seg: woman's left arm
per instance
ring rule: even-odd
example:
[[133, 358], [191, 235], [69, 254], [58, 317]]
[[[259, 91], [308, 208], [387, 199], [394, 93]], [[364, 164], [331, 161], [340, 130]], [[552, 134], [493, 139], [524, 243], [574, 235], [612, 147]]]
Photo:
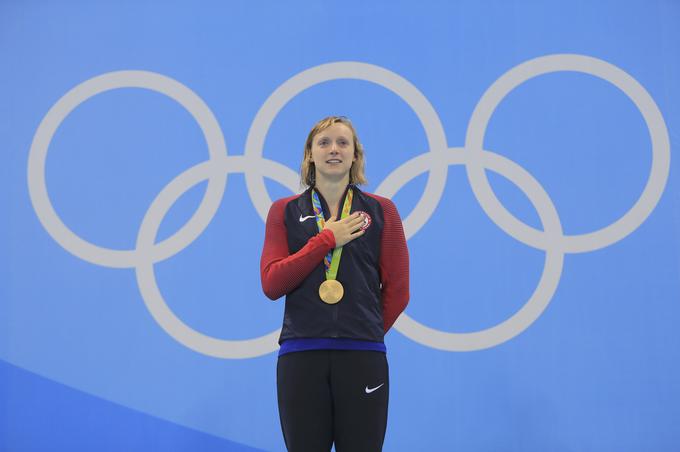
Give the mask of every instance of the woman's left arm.
[[381, 241], [380, 264], [380, 274], [382, 287], [381, 292], [381, 299], [383, 310], [384, 331], [387, 332], [407, 306], [409, 299], [409, 255], [401, 219], [395, 205], [390, 199], [376, 196], [383, 209], [384, 223]]

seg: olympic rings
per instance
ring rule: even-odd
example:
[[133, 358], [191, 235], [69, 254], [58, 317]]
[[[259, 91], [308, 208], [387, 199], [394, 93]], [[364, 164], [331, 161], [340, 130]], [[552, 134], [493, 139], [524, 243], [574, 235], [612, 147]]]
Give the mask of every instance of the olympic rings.
[[[422, 123], [430, 150], [398, 166], [380, 185], [375, 193], [390, 197], [416, 176], [428, 171], [427, 184], [419, 201], [403, 222], [407, 240], [417, 233], [435, 211], [445, 187], [449, 164], [464, 164], [474, 194], [488, 217], [503, 230], [518, 241], [546, 252], [544, 269], [535, 291], [522, 308], [505, 321], [484, 330], [468, 333], [444, 332], [425, 326], [403, 313], [394, 327], [419, 344], [446, 351], [470, 351], [493, 347], [515, 337], [530, 326], [547, 307], [559, 284], [565, 253], [579, 253], [606, 247], [626, 237], [644, 222], [656, 206], [665, 188], [670, 166], [670, 143], [664, 119], [650, 95], [633, 77], [607, 62], [583, 55], [560, 54], [540, 57], [521, 64], [505, 73], [484, 93], [470, 119], [464, 148], [449, 148], [441, 121], [426, 97], [407, 80], [384, 68], [360, 62], [339, 62], [320, 65], [293, 76], [272, 93], [259, 110], [249, 131], [243, 156], [228, 156], [222, 131], [212, 112], [199, 96], [182, 84], [163, 75], [142, 71], [123, 71], [107, 73], [85, 81], [69, 91], [50, 109], [36, 131], [29, 154], [28, 181], [30, 199], [40, 221], [48, 233], [67, 251], [88, 262], [114, 268], [134, 268], [144, 302], [156, 321], [174, 339], [199, 353], [220, 358], [242, 359], [260, 356], [276, 350], [280, 329], [254, 339], [229, 341], [208, 336], [194, 330], [177, 318], [164, 301], [155, 279], [154, 264], [171, 257], [185, 248], [202, 233], [215, 215], [225, 190], [228, 173], [244, 172], [249, 195], [263, 221], [272, 202], [266, 190], [263, 177], [269, 177], [296, 193], [298, 178], [296, 171], [261, 156], [268, 128], [282, 108], [299, 93], [316, 84], [339, 79], [358, 79], [378, 84], [400, 96], [413, 110]], [[633, 207], [613, 224], [591, 233], [569, 236], [563, 234], [560, 219], [553, 202], [538, 181], [520, 166], [508, 159], [483, 148], [486, 127], [497, 105], [517, 86], [539, 75], [562, 71], [575, 71], [590, 74], [614, 84], [630, 98], [640, 111], [650, 132], [652, 147], [652, 166], [647, 184]], [[115, 250], [94, 245], [77, 236], [61, 221], [50, 202], [45, 180], [45, 161], [50, 142], [63, 120], [81, 103], [102, 92], [126, 87], [137, 87], [156, 91], [175, 100], [191, 114], [203, 131], [208, 147], [209, 159], [185, 171], [164, 187], [151, 204], [142, 221], [134, 250]], [[495, 196], [486, 176], [486, 170], [494, 171], [517, 185], [532, 203], [539, 215], [543, 230], [534, 229], [515, 218]], [[164, 241], [155, 244], [158, 228], [168, 211], [182, 194], [204, 180], [208, 180], [208, 188], [197, 210], [182, 228]]]

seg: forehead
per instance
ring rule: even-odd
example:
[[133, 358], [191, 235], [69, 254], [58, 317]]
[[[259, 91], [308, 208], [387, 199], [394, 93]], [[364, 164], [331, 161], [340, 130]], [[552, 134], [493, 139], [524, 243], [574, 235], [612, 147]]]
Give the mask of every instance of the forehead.
[[350, 138], [354, 135], [349, 127], [342, 123], [335, 123], [318, 132], [315, 136], [318, 137], [324, 136], [331, 137], [345, 137]]

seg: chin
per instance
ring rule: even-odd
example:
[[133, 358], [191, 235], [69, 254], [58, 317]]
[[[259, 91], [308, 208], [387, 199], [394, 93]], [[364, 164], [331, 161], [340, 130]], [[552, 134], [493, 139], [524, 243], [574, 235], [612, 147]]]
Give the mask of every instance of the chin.
[[328, 171], [323, 173], [322, 172], [322, 177], [329, 179], [336, 180], [342, 179], [346, 177], [349, 177], [349, 171]]

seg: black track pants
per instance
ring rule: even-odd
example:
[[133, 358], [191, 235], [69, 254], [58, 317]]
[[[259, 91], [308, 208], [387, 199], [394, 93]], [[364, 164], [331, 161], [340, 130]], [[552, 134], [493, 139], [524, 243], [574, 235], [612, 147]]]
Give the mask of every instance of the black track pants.
[[285, 442], [289, 452], [328, 452], [335, 441], [336, 452], [374, 452], [381, 451], [386, 429], [389, 391], [388, 366], [385, 353], [372, 351], [334, 350], [313, 350], [286, 354], [278, 358], [277, 373], [278, 407]]

